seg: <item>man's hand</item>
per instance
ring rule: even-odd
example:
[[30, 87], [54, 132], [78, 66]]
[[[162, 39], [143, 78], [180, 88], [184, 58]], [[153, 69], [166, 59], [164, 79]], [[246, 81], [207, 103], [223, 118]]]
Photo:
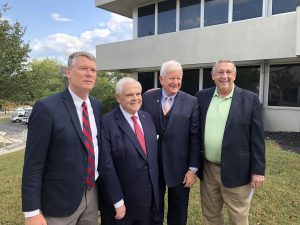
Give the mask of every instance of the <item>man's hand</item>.
[[47, 225], [47, 223], [43, 215], [41, 213], [39, 214], [38, 215], [26, 218], [25, 219], [25, 225]]
[[197, 176], [196, 173], [195, 173], [190, 170], [188, 170], [187, 173], [186, 173], [183, 181], [184, 187], [190, 188], [195, 184], [197, 180]]
[[261, 175], [257, 175], [253, 174], [252, 177], [251, 184], [252, 188], [257, 188], [262, 186], [264, 182], [265, 178], [265, 177]]
[[120, 219], [124, 218], [124, 217], [126, 213], [126, 208], [124, 203], [123, 205], [122, 205], [119, 207], [115, 209], [116, 212], [115, 219], [121, 220]]

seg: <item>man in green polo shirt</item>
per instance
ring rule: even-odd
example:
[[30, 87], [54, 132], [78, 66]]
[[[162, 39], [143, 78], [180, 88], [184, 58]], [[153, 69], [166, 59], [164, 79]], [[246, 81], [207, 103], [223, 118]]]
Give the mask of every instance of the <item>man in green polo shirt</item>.
[[229, 212], [230, 225], [247, 225], [251, 199], [254, 189], [263, 185], [265, 169], [265, 152], [264, 131], [259, 99], [256, 94], [238, 87], [234, 83], [236, 76], [236, 68], [233, 62], [228, 60], [220, 60], [214, 66], [212, 72], [212, 78], [215, 83], [216, 87], [199, 91], [196, 95], [200, 109], [200, 113], [202, 137], [202, 146], [204, 151], [203, 158], [203, 170], [199, 170], [199, 176], [201, 180], [201, 201], [204, 220], [206, 225], [220, 225], [224, 224], [223, 211], [224, 204]]

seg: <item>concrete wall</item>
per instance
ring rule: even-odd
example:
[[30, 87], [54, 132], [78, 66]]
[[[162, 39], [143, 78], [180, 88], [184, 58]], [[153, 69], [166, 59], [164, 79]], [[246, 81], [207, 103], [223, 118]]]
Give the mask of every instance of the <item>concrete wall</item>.
[[264, 127], [266, 131], [283, 131], [296, 132], [300, 132], [300, 108], [295, 108], [275, 107], [265, 107], [263, 111], [264, 123]]
[[158, 68], [165, 61], [171, 59], [176, 59], [184, 65], [195, 65], [200, 66], [204, 64], [210, 64], [221, 58], [228, 58], [234, 61], [268, 60], [271, 59], [292, 58], [296, 57], [296, 49], [297, 37], [296, 32], [297, 22], [297, 13], [292, 13], [282, 14], [264, 18], [259, 18], [234, 22], [226, 24], [188, 30], [177, 32], [145, 37], [126, 41], [107, 44], [97, 46], [97, 63], [102, 70], [129, 70], [136, 71], [137, 68]]

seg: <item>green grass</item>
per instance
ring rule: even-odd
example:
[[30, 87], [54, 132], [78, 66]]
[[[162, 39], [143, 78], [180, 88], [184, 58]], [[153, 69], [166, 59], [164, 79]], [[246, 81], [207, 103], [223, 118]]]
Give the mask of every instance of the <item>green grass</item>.
[[[299, 189], [300, 185], [300, 155], [295, 153], [283, 151], [273, 142], [267, 141], [267, 162], [266, 181], [263, 187], [257, 190], [254, 195], [250, 211], [250, 225], [300, 225], [300, 193]], [[23, 162], [24, 151], [18, 152], [0, 156], [0, 225], [19, 225], [24, 224], [23, 214], [21, 212], [21, 194], [20, 190], [21, 180], [21, 174]], [[199, 190], [199, 180], [194, 188], [192, 188], [190, 198], [188, 221], [188, 225], [203, 225], [201, 213]]]

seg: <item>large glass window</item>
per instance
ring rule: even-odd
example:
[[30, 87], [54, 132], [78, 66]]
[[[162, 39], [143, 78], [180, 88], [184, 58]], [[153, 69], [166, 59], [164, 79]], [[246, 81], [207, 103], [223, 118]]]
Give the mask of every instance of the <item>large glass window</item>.
[[297, 0], [273, 0], [272, 5], [272, 14], [277, 14], [282, 13], [291, 12], [296, 10], [297, 2]]
[[211, 75], [212, 68], [204, 68], [203, 71], [203, 89], [208, 89], [206, 88], [214, 87], [215, 85]]
[[180, 30], [182, 30], [200, 27], [200, 0], [181, 0], [180, 3]]
[[167, 0], [158, 3], [158, 34], [166, 33], [171, 32], [175, 32], [176, 30], [176, 0]]
[[300, 107], [300, 64], [292, 64], [288, 65], [270, 65], [269, 82], [268, 106], [283, 106], [296, 107]]
[[142, 93], [143, 93], [150, 89], [154, 88], [154, 72], [142, 72], [138, 73], [138, 81], [141, 83], [142, 87]]
[[228, 0], [205, 0], [204, 11], [204, 26], [216, 25], [217, 24], [227, 23], [228, 21]]
[[181, 90], [192, 95], [196, 95], [195, 94], [199, 89], [199, 69], [189, 69], [183, 71], [183, 77]]
[[233, 21], [237, 21], [247, 19], [253, 18], [260, 17], [262, 16], [262, 12], [263, 0], [233, 0]]
[[155, 4], [151, 4], [153, 5], [149, 5], [142, 7], [138, 8], [138, 37], [141, 37], [153, 35], [155, 34]]
[[257, 94], [259, 94], [260, 75], [260, 67], [258, 66], [247, 66], [243, 67], [237, 67], [237, 73], [235, 83], [238, 86], [242, 88], [256, 93]]
[[[241, 88], [249, 90], [258, 94], [259, 94], [259, 90], [260, 72], [260, 67], [258, 66], [246, 66], [244, 67], [237, 67], [237, 74], [235, 82], [235, 84]], [[210, 68], [207, 68], [203, 69], [203, 89], [209, 88], [215, 86], [214, 82], [212, 79], [211, 73], [212, 69]]]

